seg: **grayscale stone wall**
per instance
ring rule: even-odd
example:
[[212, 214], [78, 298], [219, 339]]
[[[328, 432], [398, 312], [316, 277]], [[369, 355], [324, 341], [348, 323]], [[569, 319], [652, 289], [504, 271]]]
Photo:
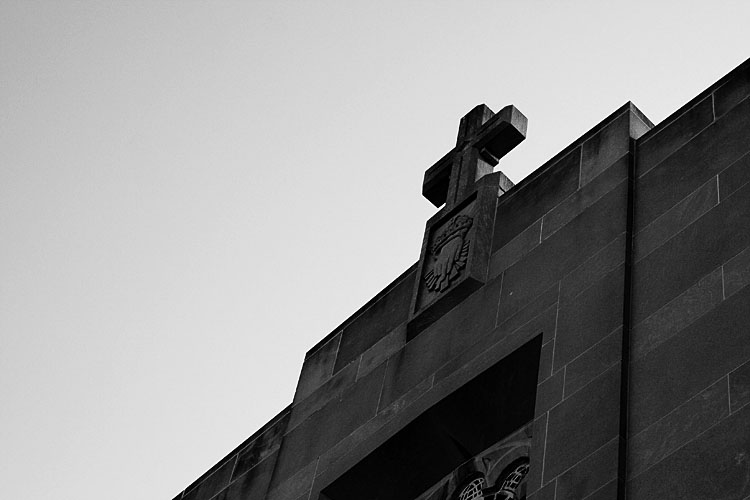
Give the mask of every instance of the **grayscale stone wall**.
[[[490, 368], [500, 366], [523, 346], [538, 345], [534, 412], [529, 415], [531, 465], [527, 485], [530, 499], [654, 499], [721, 498], [742, 500], [750, 496], [750, 296], [750, 84], [750, 59], [656, 127], [632, 103], [627, 103], [497, 199], [485, 284], [428, 325], [412, 333], [407, 328], [417, 269], [415, 264], [307, 353], [292, 404], [175, 498], [190, 500], [351, 500], [327, 497], [334, 483], [413, 422]], [[429, 462], [415, 447], [412, 462], [401, 457], [406, 468]]]

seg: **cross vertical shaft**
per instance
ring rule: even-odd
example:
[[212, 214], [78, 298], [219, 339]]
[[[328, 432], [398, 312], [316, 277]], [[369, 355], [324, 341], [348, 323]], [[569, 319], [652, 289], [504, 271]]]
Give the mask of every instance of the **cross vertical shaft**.
[[436, 206], [446, 205], [449, 209], [473, 192], [476, 181], [485, 175], [491, 173], [501, 157], [505, 155], [525, 138], [527, 123], [527, 118], [513, 106], [507, 106], [496, 114], [486, 105], [480, 104], [473, 109], [461, 119], [456, 146], [435, 164], [426, 171], [423, 184], [423, 195]]

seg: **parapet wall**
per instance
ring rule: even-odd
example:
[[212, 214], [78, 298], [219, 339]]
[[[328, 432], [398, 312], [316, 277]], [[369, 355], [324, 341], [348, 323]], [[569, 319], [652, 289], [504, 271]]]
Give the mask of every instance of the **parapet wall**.
[[[407, 342], [406, 325], [415, 276], [414, 265], [307, 354], [293, 404], [175, 498], [195, 500], [316, 499], [336, 480], [429, 409], [530, 342], [539, 342], [528, 489], [530, 499], [616, 498], [662, 498], [715, 497], [717, 484], [727, 499], [750, 496], [750, 485], [741, 481], [750, 468], [750, 340], [747, 334], [750, 314], [750, 140], [750, 60], [726, 76], [656, 127], [628, 102], [498, 199], [487, 283]], [[702, 481], [707, 473], [717, 480]]]

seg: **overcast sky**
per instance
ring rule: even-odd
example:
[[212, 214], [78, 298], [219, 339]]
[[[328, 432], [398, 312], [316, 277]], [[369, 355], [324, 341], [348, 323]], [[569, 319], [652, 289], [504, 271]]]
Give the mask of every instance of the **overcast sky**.
[[656, 123], [750, 56], [750, 2], [609, 1], [312, 2], [0, 1], [0, 451], [0, 489], [4, 498], [101, 500], [170, 499], [290, 402], [305, 352], [417, 259], [425, 222], [436, 210], [420, 195], [423, 172], [454, 145], [459, 118], [482, 101], [495, 110], [514, 103], [529, 119], [528, 139], [498, 165], [516, 183], [629, 99]]

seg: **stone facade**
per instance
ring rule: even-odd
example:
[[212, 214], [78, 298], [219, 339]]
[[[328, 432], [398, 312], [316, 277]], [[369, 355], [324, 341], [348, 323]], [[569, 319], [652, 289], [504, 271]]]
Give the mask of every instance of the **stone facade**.
[[[750, 499], [750, 72], [750, 70], [750, 59], [655, 127], [632, 103], [625, 104], [517, 185], [489, 172], [499, 158], [480, 149], [462, 150], [465, 158], [475, 158], [486, 172], [458, 186], [466, 196], [454, 196], [427, 226], [421, 259], [307, 353], [292, 404], [177, 496], [185, 500], [377, 500], [444, 500], [477, 498], [469, 487], [475, 478], [484, 498], [500, 498], [501, 483], [525, 459], [530, 464], [514, 495], [531, 499]], [[486, 108], [470, 146], [474, 148], [496, 115]], [[447, 249], [452, 253], [438, 266], [425, 260]], [[452, 271], [440, 284], [424, 274], [441, 272]], [[454, 152], [468, 144], [460, 139]]]

